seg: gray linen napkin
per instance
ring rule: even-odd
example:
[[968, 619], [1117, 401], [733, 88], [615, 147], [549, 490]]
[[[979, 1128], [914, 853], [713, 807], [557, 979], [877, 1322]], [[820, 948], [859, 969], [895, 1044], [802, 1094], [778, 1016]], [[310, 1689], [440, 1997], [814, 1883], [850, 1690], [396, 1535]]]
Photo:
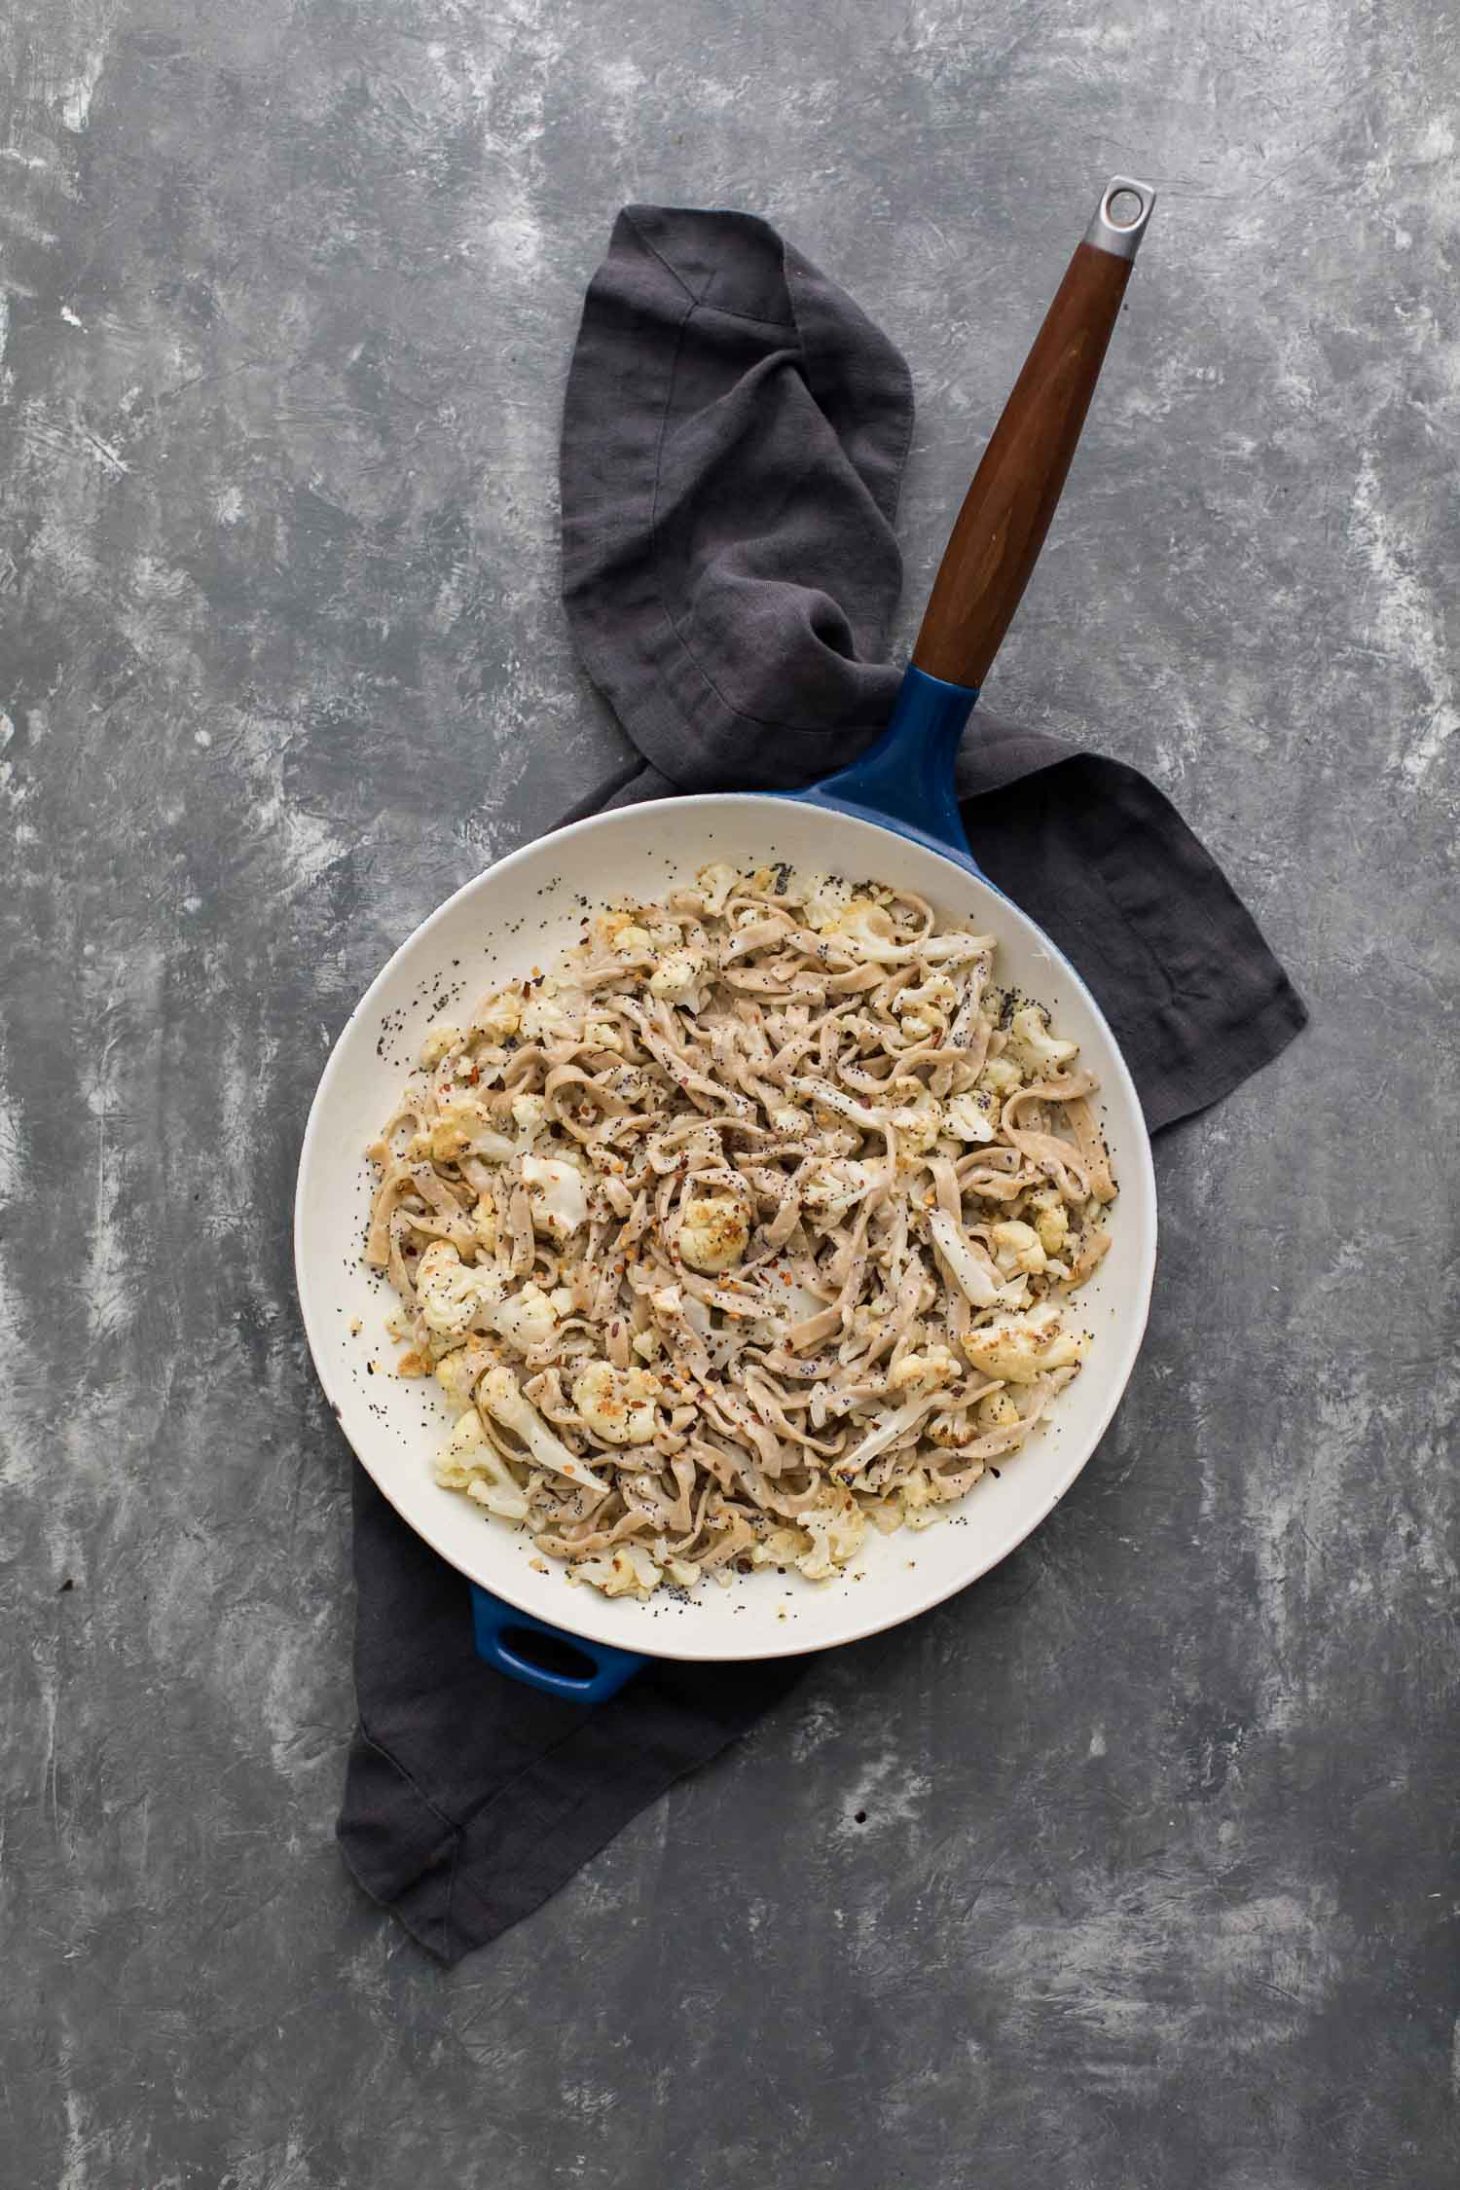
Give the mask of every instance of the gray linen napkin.
[[[852, 758], [886, 721], [901, 673], [878, 658], [901, 579], [892, 523], [913, 416], [905, 363], [854, 303], [760, 220], [743, 214], [633, 207], [621, 214], [588, 295], [569, 378], [562, 443], [563, 595], [581, 656], [641, 756], [575, 811], [702, 788], [794, 787]], [[474, 1656], [466, 1583], [403, 1525], [360, 1469], [356, 1471], [357, 1730], [338, 1833], [352, 1872], [432, 1952], [451, 1963], [538, 1907], [641, 1808], [744, 1731], [798, 1676], [799, 1660], [710, 1667], [657, 1662], [596, 1710], [556, 1701], [506, 1680]], [[1214, 1102], [1275, 1056], [1306, 1022], [1305, 1009], [1229, 884], [1163, 795], [1134, 769], [977, 713], [965, 743], [959, 778], [970, 842], [989, 875], [1048, 930], [1086, 977], [1120, 1039], [1153, 1131]]]

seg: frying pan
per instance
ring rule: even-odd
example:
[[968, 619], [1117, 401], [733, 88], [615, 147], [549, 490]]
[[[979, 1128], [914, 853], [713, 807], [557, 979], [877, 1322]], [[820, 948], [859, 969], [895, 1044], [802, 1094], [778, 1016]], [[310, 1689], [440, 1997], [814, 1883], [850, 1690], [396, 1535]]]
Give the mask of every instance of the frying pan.
[[[1117, 176], [1105, 188], [978, 468], [951, 537], [893, 716], [880, 741], [852, 765], [803, 793], [690, 795], [590, 817], [509, 855], [457, 891], [404, 942], [368, 990], [335, 1043], [311, 1108], [301, 1154], [295, 1210], [296, 1274], [306, 1333], [322, 1386], [356, 1454], [405, 1521], [469, 1579], [479, 1651], [514, 1678], [587, 1703], [612, 1695], [649, 1657], [720, 1660], [773, 1657], [832, 1647], [912, 1618], [977, 1579], [1025, 1538], [1069, 1487], [1096, 1447], [1128, 1383], [1144, 1330], [1155, 1262], [1155, 1184], [1138, 1097], [1113, 1035], [1080, 977], [1043, 933], [979, 871], [964, 836], [954, 792], [953, 759], [982, 682], [1032, 571], [1071, 459], [1155, 193], [1145, 184]], [[530, 1539], [434, 1481], [431, 1462], [451, 1420], [433, 1384], [393, 1375], [380, 1281], [360, 1258], [372, 1187], [362, 1150], [376, 1136], [428, 1026], [452, 1006], [547, 963], [578, 940], [584, 906], [665, 895], [710, 859], [862, 875], [924, 895], [942, 915], [999, 937], [998, 978], [1043, 1001], [1101, 1083], [1100, 1104], [1120, 1193], [1111, 1215], [1112, 1248], [1078, 1299], [1095, 1341], [1082, 1371], [1030, 1443], [925, 1532], [877, 1535], [841, 1578], [816, 1584], [767, 1569], [682, 1593], [610, 1600], [536, 1553]]]

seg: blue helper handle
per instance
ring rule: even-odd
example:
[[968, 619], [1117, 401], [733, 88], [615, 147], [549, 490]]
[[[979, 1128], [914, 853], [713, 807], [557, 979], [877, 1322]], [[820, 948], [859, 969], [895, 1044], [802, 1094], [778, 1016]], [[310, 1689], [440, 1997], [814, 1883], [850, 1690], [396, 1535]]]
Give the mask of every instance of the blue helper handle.
[[978, 695], [977, 688], [948, 683], [912, 666], [906, 670], [890, 722], [879, 740], [855, 762], [804, 791], [793, 794], [797, 801], [853, 814], [953, 857], [984, 879], [968, 845], [955, 795], [954, 766], [959, 743]]
[[[568, 1633], [505, 1603], [473, 1583], [471, 1591], [476, 1649], [485, 1661], [512, 1678], [561, 1699], [594, 1705], [613, 1697], [647, 1661], [644, 1656]], [[585, 1662], [593, 1670], [580, 1674], [556, 1670], [529, 1655], [533, 1636], [546, 1637], [557, 1649]]]

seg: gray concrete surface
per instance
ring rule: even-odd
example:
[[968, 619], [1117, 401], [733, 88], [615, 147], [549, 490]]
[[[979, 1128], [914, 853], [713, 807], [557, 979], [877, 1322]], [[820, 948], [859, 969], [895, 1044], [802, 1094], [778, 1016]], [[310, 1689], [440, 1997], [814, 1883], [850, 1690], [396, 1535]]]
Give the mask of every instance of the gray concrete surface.
[[[8, 2190], [396, 2190], [397, 2185], [1036, 2190], [1435, 2190], [1455, 2179], [1454, 1691], [1447, 1186], [1457, 1127], [1453, 1077], [1457, 314], [1457, 18], [1447, 0], [1060, 4], [519, 0], [19, 0], [0, 29], [0, 257], [8, 316], [0, 407], [3, 1442], [5, 1690], [0, 2178]], [[616, 765], [622, 745], [571, 663], [554, 589], [556, 407], [581, 290], [624, 198], [738, 203], [769, 212], [904, 344], [921, 404], [904, 512], [909, 629], [957, 495], [1102, 177], [1124, 166], [1165, 192], [1064, 512], [989, 695], [1003, 713], [1085, 731], [1159, 776], [1227, 865], [1314, 1006], [1314, 1030], [1265, 1078], [1160, 1148], [1166, 1241], [1149, 1347], [1115, 1431], [1060, 1515], [985, 1585], [907, 1633], [832, 1659], [738, 1754], [644, 1817], [540, 1917], [446, 1977], [354, 1892], [330, 1838], [349, 1723], [348, 1457], [314, 1391], [291, 1297], [287, 1223], [295, 1147], [325, 1046], [376, 963], [442, 894]]]

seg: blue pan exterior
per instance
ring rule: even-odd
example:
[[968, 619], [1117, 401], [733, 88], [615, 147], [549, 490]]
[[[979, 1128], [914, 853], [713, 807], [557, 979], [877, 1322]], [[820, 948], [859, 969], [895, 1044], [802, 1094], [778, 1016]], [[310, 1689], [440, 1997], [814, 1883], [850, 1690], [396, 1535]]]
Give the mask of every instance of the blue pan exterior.
[[954, 785], [954, 767], [959, 744], [978, 695], [977, 689], [943, 682], [911, 666], [907, 669], [889, 725], [879, 740], [852, 765], [793, 797], [801, 802], [849, 813], [957, 859], [960, 864], [986, 881], [971, 854], [961, 820]]

